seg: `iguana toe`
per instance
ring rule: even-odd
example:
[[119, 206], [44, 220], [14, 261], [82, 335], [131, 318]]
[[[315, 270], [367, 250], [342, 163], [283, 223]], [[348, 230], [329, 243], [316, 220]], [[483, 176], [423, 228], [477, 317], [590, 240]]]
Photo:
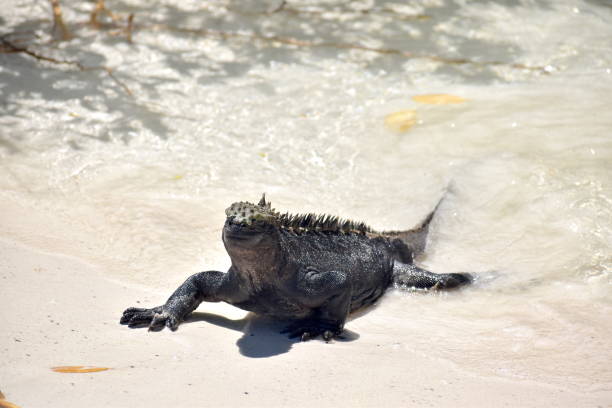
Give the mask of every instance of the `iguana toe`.
[[131, 328], [146, 326], [150, 324], [154, 317], [157, 313], [161, 312], [162, 308], [163, 307], [159, 306], [154, 308], [149, 309], [143, 308], [139, 308], [131, 307], [125, 310], [120, 320], [120, 324], [127, 325]]
[[327, 330], [323, 332], [322, 336], [325, 341], [328, 342], [332, 340], [334, 336], [334, 334], [332, 331], [328, 330]]
[[155, 313], [149, 325], [148, 331], [158, 331], [162, 330], [165, 326], [168, 318], [168, 314], [167, 312], [164, 312], [160, 313]]
[[151, 320], [154, 313], [152, 309], [136, 308], [132, 307], [125, 310], [120, 320], [120, 324], [128, 325], [130, 327], [136, 327], [148, 324]]
[[327, 342], [328, 342], [343, 331], [336, 326], [329, 323], [308, 320], [294, 323], [280, 332], [283, 334], [287, 334], [290, 339], [296, 338], [300, 338], [301, 341], [307, 341], [320, 336]]
[[170, 329], [171, 331], [175, 331], [178, 329], [179, 321], [175, 317], [171, 316], [169, 316], [165, 323], [166, 327]]

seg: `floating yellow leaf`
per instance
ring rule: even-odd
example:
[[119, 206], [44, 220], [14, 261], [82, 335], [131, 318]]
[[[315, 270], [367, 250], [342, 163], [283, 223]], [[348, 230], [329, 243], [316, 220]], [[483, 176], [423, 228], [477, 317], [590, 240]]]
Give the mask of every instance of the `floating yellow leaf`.
[[111, 368], [101, 367], [79, 366], [60, 366], [56, 367], [52, 367], [52, 370], [59, 373], [88, 373], [104, 371], [108, 370]]
[[265, 158], [267, 157], [267, 153], [263, 152], [259, 152], [258, 154], [261, 158]]
[[416, 122], [416, 111], [412, 110], [403, 110], [387, 115], [384, 120], [385, 125], [390, 129], [397, 132], [404, 132], [410, 129]]
[[424, 95], [416, 95], [412, 97], [415, 102], [425, 104], [434, 104], [438, 105], [447, 104], [455, 104], [462, 103], [466, 101], [466, 99], [455, 95], [443, 94], [428, 94]]
[[172, 178], [175, 180], [180, 180], [185, 176], [181, 175], [176, 175]]

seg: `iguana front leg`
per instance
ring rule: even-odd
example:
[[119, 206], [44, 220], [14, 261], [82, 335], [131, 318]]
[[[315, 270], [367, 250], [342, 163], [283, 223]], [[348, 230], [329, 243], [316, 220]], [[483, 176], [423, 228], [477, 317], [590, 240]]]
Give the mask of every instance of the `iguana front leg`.
[[337, 271], [320, 271], [312, 267], [308, 267], [299, 271], [292, 291], [296, 292], [295, 297], [304, 305], [312, 309], [312, 314], [308, 318], [299, 320], [289, 326], [282, 332], [288, 334], [290, 338], [300, 337], [303, 342], [321, 335], [327, 342], [342, 332], [349, 312], [352, 289], [348, 273]]
[[193, 274], [181, 285], [175, 291], [169, 298], [164, 305], [148, 309], [131, 307], [124, 311], [119, 323], [133, 327], [148, 326], [150, 330], [161, 330], [165, 326], [174, 331], [183, 320], [203, 301], [214, 302], [225, 301], [230, 302], [240, 297], [239, 285], [235, 284], [231, 278], [232, 274], [215, 271], [208, 271]]

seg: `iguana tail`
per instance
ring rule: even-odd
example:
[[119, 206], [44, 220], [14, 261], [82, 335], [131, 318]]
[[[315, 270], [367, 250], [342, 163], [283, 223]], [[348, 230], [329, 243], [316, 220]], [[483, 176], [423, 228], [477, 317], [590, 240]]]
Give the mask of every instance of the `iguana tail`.
[[424, 220], [415, 227], [409, 230], [403, 231], [387, 231], [382, 234], [391, 239], [398, 253], [399, 260], [404, 263], [412, 263], [414, 259], [424, 252], [426, 246], [428, 233], [430, 224], [436, 212], [445, 197], [443, 196], [431, 212], [426, 216]]

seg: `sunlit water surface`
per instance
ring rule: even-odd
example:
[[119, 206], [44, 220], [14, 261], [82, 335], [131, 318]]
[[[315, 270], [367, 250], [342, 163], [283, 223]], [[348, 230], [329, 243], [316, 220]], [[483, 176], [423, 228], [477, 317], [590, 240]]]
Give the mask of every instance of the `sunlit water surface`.
[[[476, 373], [562, 384], [582, 391], [611, 389], [612, 235], [612, 9], [603, 1], [496, 2], [426, 1], [409, 7], [385, 2], [355, 2], [353, 9], [333, 6], [332, 2], [287, 3], [304, 13], [287, 10], [268, 15], [254, 2], [240, 13], [224, 2], [183, 2], [151, 9], [147, 2], [110, 2], [117, 13], [135, 12], [137, 22], [219, 30], [405, 50], [419, 55], [469, 59], [477, 63], [461, 64], [347, 48], [297, 46], [239, 37], [227, 38], [154, 28], [135, 30], [131, 45], [122, 36], [80, 25], [74, 28], [78, 37], [66, 43], [32, 46], [41, 53], [114, 68], [115, 76], [133, 92], [132, 97], [102, 71], [82, 72], [38, 62], [23, 54], [1, 54], [0, 205], [18, 205], [42, 216], [28, 220], [4, 220], [8, 233], [18, 235], [16, 224], [30, 225], [24, 241], [108, 266], [108, 278], [144, 285], [167, 294], [188, 274], [203, 269], [225, 269], [229, 263], [219, 238], [226, 207], [235, 200], [257, 200], [264, 190], [278, 210], [325, 212], [362, 220], [381, 230], [413, 227], [435, 204], [445, 190], [447, 195], [433, 224], [426, 256], [420, 262], [434, 272], [470, 271], [480, 275], [476, 286], [452, 294], [391, 293], [375, 312], [376, 321], [365, 329], [368, 314], [347, 325], [362, 336], [384, 334], [400, 339], [408, 331], [412, 341], [403, 347], [452, 362]], [[44, 36], [51, 25], [46, 4], [5, 2], [5, 31], [33, 30]], [[405, 133], [396, 133], [383, 126], [386, 114], [405, 109], [416, 109], [418, 123]], [[411, 101], [413, 94], [451, 93], [467, 100], [453, 105], [423, 105]], [[87, 21], [88, 3], [63, 10], [66, 21]]]

